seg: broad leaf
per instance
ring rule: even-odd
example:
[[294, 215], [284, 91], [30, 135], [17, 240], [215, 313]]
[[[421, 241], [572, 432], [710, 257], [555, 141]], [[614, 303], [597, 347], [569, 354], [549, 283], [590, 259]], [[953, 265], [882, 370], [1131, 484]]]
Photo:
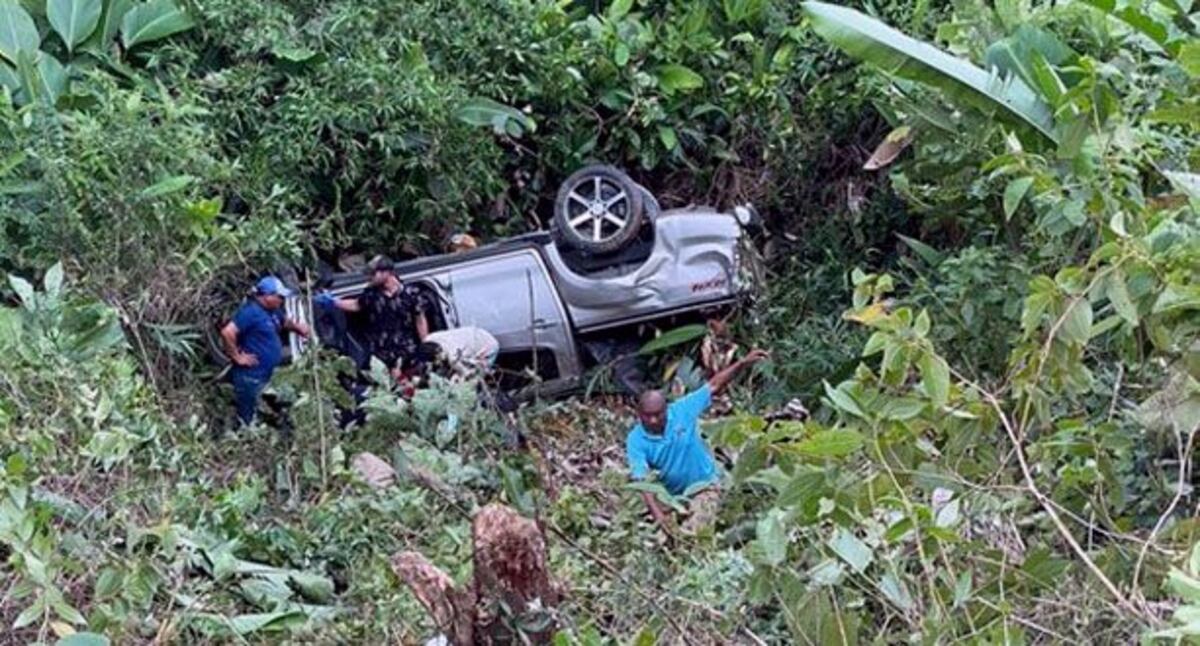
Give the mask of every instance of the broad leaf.
[[44, 97], [49, 105], [55, 104], [60, 96], [66, 91], [69, 76], [67, 69], [54, 57], [48, 54], [43, 54], [38, 61], [36, 77], [39, 83], [37, 92], [39, 96]]
[[1051, 109], [1020, 79], [1011, 75], [1006, 78], [986, 72], [967, 61], [953, 56], [933, 46], [910, 37], [852, 9], [819, 2], [805, 2], [803, 6], [817, 33], [855, 57], [873, 64], [889, 74], [935, 87], [947, 93], [950, 97], [967, 103], [989, 114], [995, 113], [1018, 125], [1028, 126], [1048, 140], [1057, 141]]
[[830, 548], [857, 573], [863, 573], [873, 560], [873, 554], [869, 546], [859, 539], [852, 533], [844, 529], [838, 529], [828, 543]]
[[678, 92], [684, 92], [703, 87], [704, 83], [703, 77], [687, 67], [677, 64], [667, 64], [657, 68], [656, 73], [659, 83], [665, 93], [669, 95]]
[[826, 382], [824, 385], [825, 392], [830, 401], [836, 408], [860, 418], [865, 418], [866, 414], [858, 403], [841, 385], [835, 389]]
[[1160, 48], [1174, 55], [1179, 51], [1179, 43], [1169, 41], [1170, 31], [1167, 25], [1144, 13], [1137, 8], [1137, 3], [1125, 2], [1119, 2], [1115, 0], [1083, 0], [1085, 4], [1089, 5], [1124, 23], [1140, 34], [1146, 37]]
[[1110, 302], [1119, 316], [1131, 325], [1138, 325], [1138, 312], [1130, 297], [1127, 288], [1124, 272], [1116, 271], [1109, 278], [1106, 293]]
[[144, 198], [149, 198], [158, 197], [180, 191], [186, 188], [196, 181], [196, 177], [189, 175], [180, 175], [165, 178], [142, 190], [139, 195]]
[[924, 261], [932, 266], [936, 267], [941, 263], [945, 256], [940, 252], [922, 241], [897, 233], [896, 235]]
[[0, 56], [16, 66], [18, 62], [18, 53], [22, 51], [31, 52], [36, 52], [40, 43], [40, 38], [36, 25], [28, 13], [14, 0], [0, 0]]
[[693, 341], [707, 335], [707, 327], [702, 324], [689, 324], [666, 332], [648, 342], [639, 350], [639, 354], [651, 354], [672, 347]]
[[812, 436], [798, 443], [794, 447], [796, 451], [803, 455], [818, 458], [829, 458], [842, 457], [854, 452], [861, 448], [864, 442], [861, 434], [856, 431], [848, 429], [831, 429], [818, 432]]
[[634, 0], [614, 0], [606, 12], [606, 16], [609, 20], [616, 21], [624, 17], [631, 11]]
[[162, 39], [192, 28], [195, 22], [172, 0], [151, 0], [130, 9], [123, 17], [121, 27], [122, 45], [128, 50], [140, 44]]
[[[1052, 66], [1070, 65], [1079, 56], [1052, 33], [1030, 25], [1021, 25], [1012, 35], [991, 45], [985, 53], [985, 60], [989, 67], [993, 67], [1017, 76], [1033, 89], [1041, 89], [1037, 72], [1034, 68], [1034, 60], [1040, 60]], [[1043, 92], [1043, 98], [1052, 99], [1053, 97]]]
[[458, 119], [471, 125], [491, 127], [497, 135], [510, 135], [518, 138], [527, 131], [532, 132], [536, 130], [536, 124], [531, 118], [519, 110], [485, 97], [474, 97], [469, 99], [457, 110], [456, 115]]
[[925, 392], [933, 401], [935, 405], [940, 407], [945, 404], [948, 398], [949, 386], [949, 368], [945, 360], [937, 354], [930, 352], [925, 352], [919, 360], [919, 366], [922, 379], [922, 387]]
[[782, 564], [787, 557], [788, 536], [784, 520], [785, 513], [778, 509], [772, 509], [759, 520], [756, 527], [756, 543], [765, 565], [774, 566]]
[[122, 21], [132, 5], [134, 0], [105, 0], [98, 27], [84, 45], [86, 49], [103, 52], [110, 47], [119, 32]]
[[43, 279], [44, 290], [50, 297], [57, 297], [61, 292], [64, 274], [61, 261], [48, 269]]
[[73, 51], [75, 46], [87, 39], [93, 32], [99, 22], [103, 6], [102, 0], [48, 0], [46, 6], [47, 18], [53, 28], [63, 40], [69, 51]]
[[888, 600], [904, 611], [911, 611], [915, 607], [911, 595], [902, 581], [892, 574], [888, 573], [882, 577], [879, 586], [880, 590]]
[[8, 280], [10, 287], [17, 295], [27, 309], [33, 309], [36, 305], [36, 298], [33, 286], [30, 282], [14, 274], [10, 274]]
[[1019, 206], [1025, 195], [1033, 184], [1034, 179], [1031, 177], [1023, 177], [1011, 180], [1004, 191], [1003, 200], [1003, 207], [1006, 219], [1010, 219]]
[[1065, 314], [1060, 330], [1061, 336], [1067, 341], [1085, 345], [1090, 338], [1093, 319], [1093, 310], [1089, 301], [1085, 298], [1077, 298], [1068, 305], [1069, 309]]

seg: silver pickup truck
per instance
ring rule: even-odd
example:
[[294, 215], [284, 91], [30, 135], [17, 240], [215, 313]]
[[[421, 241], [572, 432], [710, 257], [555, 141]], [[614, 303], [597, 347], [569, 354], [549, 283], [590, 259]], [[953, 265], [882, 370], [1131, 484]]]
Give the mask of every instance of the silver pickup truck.
[[[761, 283], [762, 275], [748, 230], [756, 225], [757, 216], [751, 207], [739, 207], [726, 214], [704, 206], [660, 211], [654, 197], [618, 170], [594, 165], [571, 175], [559, 192], [552, 231], [523, 235], [461, 253], [424, 257], [395, 264], [402, 281], [418, 288], [433, 306], [427, 316], [432, 330], [472, 325], [488, 330], [500, 343], [497, 365], [506, 374], [525, 377], [505, 386], [549, 396], [577, 388], [587, 367], [613, 359], [601, 349], [611, 347], [613, 338], [636, 343], [652, 330], [738, 303]], [[311, 323], [321, 341], [363, 362], [354, 317], [337, 311], [315, 312], [303, 297], [294, 297], [286, 305], [290, 315]], [[360, 272], [326, 275], [322, 286], [337, 296], [353, 296], [365, 289], [368, 279]], [[292, 353], [305, 351], [301, 341], [292, 337]]]

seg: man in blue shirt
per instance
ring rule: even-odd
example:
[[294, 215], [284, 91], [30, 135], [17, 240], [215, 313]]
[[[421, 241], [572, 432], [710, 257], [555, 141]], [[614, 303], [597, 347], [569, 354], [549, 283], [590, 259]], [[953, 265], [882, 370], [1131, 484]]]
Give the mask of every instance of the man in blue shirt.
[[307, 338], [310, 331], [305, 324], [288, 319], [282, 308], [285, 301], [292, 293], [276, 276], [266, 276], [258, 282], [252, 295], [237, 311], [231, 321], [222, 328], [221, 333], [226, 352], [232, 363], [230, 375], [234, 390], [238, 419], [246, 426], [253, 421], [260, 396], [283, 357], [282, 332], [288, 330]]
[[[718, 477], [717, 467], [698, 427], [699, 420], [710, 405], [714, 394], [718, 394], [745, 368], [767, 358], [766, 352], [754, 349], [742, 359], [713, 375], [705, 385], [668, 406], [663, 392], [656, 390], [647, 391], [641, 396], [638, 406], [639, 423], [628, 434], [626, 442], [627, 457], [632, 478], [639, 481], [647, 478], [650, 470], [656, 471], [661, 482], [671, 495], [680, 496], [686, 492], [695, 493], [706, 484], [716, 485]], [[668, 520], [653, 494], [643, 491], [642, 496], [652, 516], [664, 530], [669, 532]]]

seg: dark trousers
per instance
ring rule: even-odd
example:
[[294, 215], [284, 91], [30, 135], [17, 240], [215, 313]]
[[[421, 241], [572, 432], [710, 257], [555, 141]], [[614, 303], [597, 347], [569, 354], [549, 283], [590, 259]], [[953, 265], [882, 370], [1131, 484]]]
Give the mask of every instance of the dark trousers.
[[233, 388], [235, 405], [239, 421], [244, 425], [252, 424], [256, 415], [258, 402], [266, 386], [269, 382], [270, 376], [253, 373], [235, 368], [230, 373], [230, 378]]

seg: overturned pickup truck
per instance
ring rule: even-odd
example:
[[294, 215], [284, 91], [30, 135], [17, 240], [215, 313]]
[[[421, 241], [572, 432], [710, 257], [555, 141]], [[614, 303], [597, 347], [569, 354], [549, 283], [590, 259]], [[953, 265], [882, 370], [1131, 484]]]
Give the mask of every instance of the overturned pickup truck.
[[[557, 195], [552, 230], [519, 236], [466, 252], [421, 258], [395, 264], [402, 281], [418, 288], [431, 306], [427, 316], [431, 331], [470, 325], [488, 330], [499, 342], [498, 366], [503, 389], [550, 397], [579, 387], [584, 370], [636, 350], [654, 329], [677, 325], [687, 319], [710, 315], [740, 302], [762, 282], [761, 270], [749, 231], [758, 226], [758, 217], [751, 207], [737, 207], [731, 215], [700, 206], [661, 211], [654, 196], [623, 173], [608, 166], [589, 166], [569, 176]], [[356, 337], [360, 325], [354, 315], [337, 311], [315, 312], [296, 296], [285, 305], [292, 316], [311, 323], [322, 343], [355, 358], [361, 365], [367, 360]], [[355, 296], [367, 286], [367, 277], [357, 272], [324, 276], [321, 286], [337, 296]], [[617, 381], [629, 391], [641, 387], [636, 368], [617, 369]], [[303, 343], [293, 337], [291, 352], [304, 352]]]

